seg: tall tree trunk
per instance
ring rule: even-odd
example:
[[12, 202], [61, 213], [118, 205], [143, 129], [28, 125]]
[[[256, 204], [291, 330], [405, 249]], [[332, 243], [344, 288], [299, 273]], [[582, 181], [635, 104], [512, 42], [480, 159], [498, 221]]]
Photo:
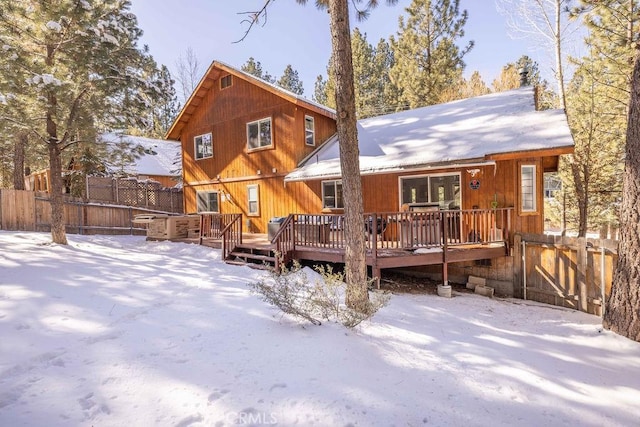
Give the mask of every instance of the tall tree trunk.
[[369, 307], [367, 281], [366, 252], [364, 234], [363, 200], [359, 161], [359, 152], [357, 135], [355, 98], [348, 5], [347, 0], [329, 0], [329, 7], [334, 66], [336, 82], [335, 91], [337, 110], [337, 130], [339, 141], [344, 206], [345, 210], [345, 235], [346, 245], [345, 262], [347, 290], [346, 295], [346, 303], [349, 307], [366, 313]]
[[[48, 97], [48, 108], [46, 116], [46, 128], [48, 136], [49, 165], [50, 171], [50, 184], [49, 188], [50, 194], [51, 216], [51, 233], [53, 242], [59, 244], [67, 244], [64, 216], [63, 183], [60, 144], [58, 137], [56, 120], [54, 120], [57, 106], [57, 99], [53, 93], [50, 93]], [[51, 47], [47, 46], [50, 52]], [[51, 57], [51, 53], [49, 53], [49, 58]]]
[[626, 142], [626, 157], [620, 220], [620, 231], [619, 254], [613, 281], [611, 295], [606, 305], [606, 311], [603, 321], [604, 327], [633, 340], [640, 342], [640, 265], [638, 261], [640, 257], [640, 50], [637, 49], [631, 87], [631, 97], [629, 109]]
[[28, 136], [26, 132], [19, 132], [15, 139], [14, 146], [14, 169], [13, 174], [14, 190], [25, 190], [25, 176], [24, 172], [25, 154], [25, 148], [27, 144], [28, 140]]
[[63, 187], [62, 168], [60, 152], [58, 143], [50, 140], [48, 145], [49, 151], [50, 175], [50, 185], [49, 189], [50, 193], [51, 215], [51, 228], [52, 242], [67, 245], [66, 233], [64, 219], [64, 210]]
[[556, 0], [555, 5], [555, 32], [554, 37], [555, 41], [556, 71], [556, 75], [558, 87], [558, 93], [560, 104], [560, 108], [563, 108], [567, 113], [567, 104], [565, 90], [564, 77], [562, 53], [561, 21], [561, 12], [562, 14], [561, 6], [562, 0]]

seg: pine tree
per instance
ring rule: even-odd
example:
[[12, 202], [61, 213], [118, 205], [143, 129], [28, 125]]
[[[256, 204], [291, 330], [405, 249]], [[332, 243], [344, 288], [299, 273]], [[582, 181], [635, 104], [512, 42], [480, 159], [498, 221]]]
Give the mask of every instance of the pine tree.
[[312, 97], [312, 100], [318, 103], [323, 105], [328, 106], [328, 100], [326, 86], [327, 86], [327, 82], [322, 75], [318, 75], [315, 82], [314, 87], [314, 93]]
[[627, 0], [600, 2], [584, 0], [585, 8], [580, 10], [589, 30], [586, 40], [589, 54], [579, 62], [579, 72], [568, 97], [568, 106], [570, 122], [576, 143], [575, 154], [565, 159], [561, 165], [564, 184], [568, 193], [569, 218], [576, 224], [579, 235], [584, 236], [588, 230], [616, 221], [615, 205], [621, 190], [621, 160], [628, 119], [629, 91], [636, 45], [639, 39], [640, 7], [635, 1]]
[[376, 99], [375, 103], [376, 109], [376, 114], [383, 114], [395, 112], [400, 101], [400, 91], [395, 82], [391, 79], [390, 72], [395, 63], [395, 59], [393, 51], [389, 43], [382, 37], [374, 49], [374, 70], [376, 81], [375, 87]]
[[282, 88], [299, 95], [303, 95], [304, 92], [303, 83], [299, 78], [298, 72], [291, 67], [290, 63], [285, 69], [282, 76], [277, 80], [276, 84]]
[[620, 117], [611, 117], [611, 105], [607, 98], [608, 88], [597, 84], [594, 78], [596, 71], [593, 64], [587, 59], [580, 65], [568, 87], [567, 101], [571, 112], [568, 117], [575, 143], [574, 153], [569, 162], [563, 160], [561, 171], [566, 200], [562, 202], [567, 210], [565, 214], [577, 228], [579, 236], [585, 236], [587, 232], [609, 222], [614, 222], [616, 200], [619, 196], [622, 159], [621, 144], [623, 136], [614, 129], [621, 129]]
[[491, 93], [491, 91], [484, 81], [479, 71], [474, 71], [469, 79], [470, 80], [465, 81], [465, 87], [463, 91], [464, 98], [479, 96]]
[[260, 61], [255, 61], [254, 57], [250, 57], [245, 64], [241, 66], [241, 70], [247, 73], [266, 81], [270, 83], [275, 83], [276, 79], [272, 75], [267, 72], [263, 71]]
[[[352, 32], [351, 43], [352, 49], [356, 106], [358, 118], [364, 118], [383, 114], [394, 111], [398, 101], [398, 89], [390, 79], [389, 72], [393, 63], [393, 53], [388, 43], [382, 38], [375, 48], [367, 41], [366, 33], [362, 33], [356, 27]], [[316, 91], [324, 89], [324, 94], [319, 96], [325, 100], [324, 104], [332, 108], [336, 108], [335, 97], [335, 75], [330, 60], [327, 69], [328, 78], [325, 82], [320, 75], [316, 83]]]
[[392, 38], [391, 43], [394, 53], [395, 63], [391, 71], [391, 77], [397, 86], [402, 89], [401, 101], [411, 108], [435, 104], [442, 101], [442, 95], [447, 89], [459, 84], [464, 66], [463, 58], [474, 45], [471, 41], [461, 50], [455, 43], [464, 36], [464, 29], [468, 16], [466, 10], [461, 12], [459, 8], [459, 0], [413, 0], [406, 10], [408, 18], [400, 17], [397, 39]]
[[[20, 128], [28, 131], [47, 149], [51, 174], [50, 196], [51, 200], [51, 232], [54, 243], [67, 244], [63, 212], [63, 199], [62, 154], [67, 148], [81, 140], [91, 140], [98, 128], [123, 128], [132, 124], [143, 127], [141, 121], [148, 97], [154, 97], [158, 89], [157, 81], [144, 77], [151, 57], [136, 46], [141, 34], [136, 18], [130, 11], [130, 2], [126, 0], [115, 2], [105, 0], [69, 2], [43, 0], [39, 1], [3, 2], [0, 6], [0, 44], [4, 51], [0, 58], [0, 92], [5, 103], [0, 104], [0, 115]], [[37, 112], [32, 116], [15, 114], [26, 109]]]

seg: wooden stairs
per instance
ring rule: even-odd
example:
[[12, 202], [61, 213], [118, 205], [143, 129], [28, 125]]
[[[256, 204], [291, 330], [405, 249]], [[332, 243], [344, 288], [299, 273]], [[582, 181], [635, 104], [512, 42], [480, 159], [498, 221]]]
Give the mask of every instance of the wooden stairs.
[[273, 270], [276, 263], [275, 252], [270, 248], [261, 248], [246, 244], [237, 244], [229, 254], [225, 262], [229, 264], [238, 265], [246, 265], [253, 268]]

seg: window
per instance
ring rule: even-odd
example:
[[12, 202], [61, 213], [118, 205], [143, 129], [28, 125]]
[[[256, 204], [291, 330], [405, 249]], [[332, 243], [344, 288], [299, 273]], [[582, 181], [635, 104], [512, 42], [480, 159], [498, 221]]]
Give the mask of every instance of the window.
[[536, 165], [521, 165], [521, 212], [536, 212]]
[[323, 208], [329, 208], [340, 209], [344, 208], [342, 194], [342, 182], [338, 180], [339, 181], [324, 181], [322, 184], [322, 192]]
[[248, 149], [252, 150], [273, 145], [272, 144], [271, 117], [253, 122], [247, 124], [247, 131]]
[[247, 185], [248, 207], [248, 215], [255, 216], [259, 216], [259, 185]]
[[218, 191], [196, 191], [197, 205], [197, 212], [210, 212], [219, 213], [219, 206]]
[[231, 75], [227, 75], [223, 77], [222, 77], [220, 81], [220, 85], [221, 89], [224, 89], [230, 87], [232, 84], [232, 77]]
[[562, 180], [558, 177], [557, 173], [544, 173], [544, 197], [548, 199], [555, 197], [556, 193], [562, 191]]
[[458, 209], [461, 205], [460, 178], [460, 174], [451, 174], [447, 175], [429, 175], [413, 177], [400, 178], [401, 196], [401, 205], [416, 203], [427, 203], [437, 205], [442, 209]]
[[305, 144], [309, 146], [315, 146], [315, 132], [314, 117], [310, 116], [305, 116]]
[[196, 160], [213, 157], [212, 136], [211, 132], [203, 135], [197, 136], [194, 138], [195, 148], [195, 156]]

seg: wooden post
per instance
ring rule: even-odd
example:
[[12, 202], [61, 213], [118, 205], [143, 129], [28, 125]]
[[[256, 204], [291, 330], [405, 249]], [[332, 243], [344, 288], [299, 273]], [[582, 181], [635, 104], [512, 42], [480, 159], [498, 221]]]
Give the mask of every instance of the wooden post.
[[448, 267], [447, 258], [449, 234], [448, 232], [449, 212], [443, 212], [439, 214], [441, 219], [441, 224], [443, 231], [443, 265], [442, 269], [443, 285], [448, 287]]
[[522, 281], [522, 248], [521, 246], [522, 238], [520, 234], [514, 234], [513, 255], [513, 270], [514, 274], [513, 281], [513, 285], [514, 297], [519, 298], [523, 298], [522, 285], [521, 287]]
[[587, 269], [587, 251], [586, 238], [580, 236], [577, 240], [577, 277], [579, 310], [584, 312], [588, 312], [587, 295], [587, 279], [586, 275]]

